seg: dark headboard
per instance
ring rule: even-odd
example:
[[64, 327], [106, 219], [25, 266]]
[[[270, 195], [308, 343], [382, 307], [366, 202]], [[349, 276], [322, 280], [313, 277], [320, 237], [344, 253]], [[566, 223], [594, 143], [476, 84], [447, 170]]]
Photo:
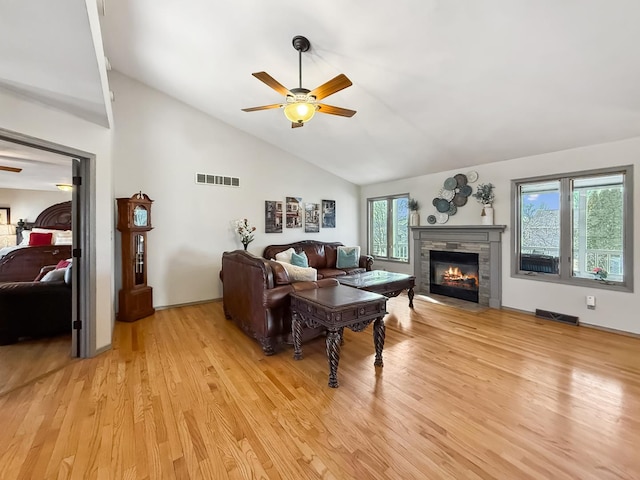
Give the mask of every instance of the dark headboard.
[[71, 200], [53, 205], [47, 208], [40, 213], [32, 225], [34, 227], [62, 230], [71, 230], [72, 226], [72, 207]]

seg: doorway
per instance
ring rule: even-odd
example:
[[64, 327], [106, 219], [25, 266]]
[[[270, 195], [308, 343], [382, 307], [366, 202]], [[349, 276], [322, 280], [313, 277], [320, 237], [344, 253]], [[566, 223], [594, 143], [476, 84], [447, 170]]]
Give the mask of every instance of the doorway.
[[[95, 268], [94, 252], [95, 248], [95, 226], [90, 212], [95, 209], [93, 188], [95, 171], [95, 156], [89, 153], [0, 129], [0, 144], [10, 145], [13, 150], [24, 151], [27, 156], [29, 152], [45, 152], [68, 160], [72, 189], [72, 254], [73, 260], [72, 277], [72, 333], [65, 336], [29, 340], [5, 347], [0, 347], [0, 374], [6, 377], [0, 379], [0, 394], [10, 391], [56, 370], [80, 357], [89, 357], [96, 354], [95, 341], [95, 319], [91, 312], [95, 310], [95, 289], [91, 273]], [[12, 223], [18, 221], [14, 216]]]

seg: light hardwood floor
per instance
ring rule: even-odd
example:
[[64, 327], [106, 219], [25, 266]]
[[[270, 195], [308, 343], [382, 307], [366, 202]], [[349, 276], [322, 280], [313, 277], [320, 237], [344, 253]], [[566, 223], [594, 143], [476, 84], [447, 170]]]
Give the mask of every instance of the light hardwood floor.
[[49, 373], [54, 371], [76, 360], [71, 354], [71, 334], [62, 334], [55, 337], [25, 340], [9, 345], [0, 346], [0, 395], [7, 393]]
[[363, 333], [346, 332], [340, 360], [338, 389], [327, 388], [328, 371], [323, 339], [305, 344], [303, 361], [293, 361], [291, 348], [266, 358], [257, 344], [224, 319], [220, 302], [160, 311], [153, 316], [131, 324], [117, 323], [113, 349], [93, 359], [77, 361], [33, 383], [0, 397], [0, 479], [321, 479], [640, 479], [640, 339], [545, 321], [519, 313], [495, 310], [474, 313], [415, 299], [415, 312], [408, 309], [405, 295], [389, 301], [383, 368], [375, 368], [371, 326]]

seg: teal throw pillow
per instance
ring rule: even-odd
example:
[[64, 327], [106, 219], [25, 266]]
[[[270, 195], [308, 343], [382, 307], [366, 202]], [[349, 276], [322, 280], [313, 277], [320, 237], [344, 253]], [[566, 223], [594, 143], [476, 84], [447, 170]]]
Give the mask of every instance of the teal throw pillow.
[[337, 257], [336, 268], [354, 268], [359, 266], [360, 247], [346, 247], [340, 246], [337, 250]]
[[296, 266], [308, 268], [309, 267], [308, 260], [308, 259], [304, 251], [303, 251], [299, 254], [295, 253], [292, 253], [291, 258], [291, 264]]

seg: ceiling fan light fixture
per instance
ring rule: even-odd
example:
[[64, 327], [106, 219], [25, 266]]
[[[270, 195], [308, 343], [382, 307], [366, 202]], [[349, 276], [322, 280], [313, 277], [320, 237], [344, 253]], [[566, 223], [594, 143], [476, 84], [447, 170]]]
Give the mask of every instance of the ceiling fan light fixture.
[[313, 104], [306, 102], [295, 102], [287, 104], [284, 108], [284, 113], [287, 119], [294, 123], [304, 123], [310, 120], [315, 114], [317, 106]]

